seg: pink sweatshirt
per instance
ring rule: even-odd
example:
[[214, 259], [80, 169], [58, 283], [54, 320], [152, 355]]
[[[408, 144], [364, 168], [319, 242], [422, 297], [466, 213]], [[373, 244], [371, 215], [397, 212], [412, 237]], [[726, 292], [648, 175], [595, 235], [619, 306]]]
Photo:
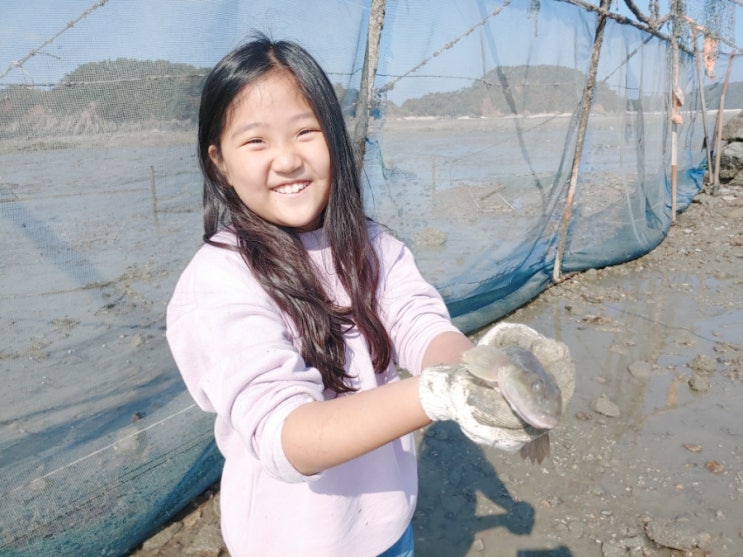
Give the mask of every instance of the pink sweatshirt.
[[[406, 436], [358, 458], [312, 476], [303, 476], [288, 462], [281, 445], [281, 428], [286, 417], [300, 405], [316, 400], [333, 398], [336, 393], [324, 390], [319, 370], [307, 366], [299, 353], [293, 328], [252, 275], [238, 253], [205, 244], [195, 255], [178, 282], [167, 312], [167, 337], [176, 362], [192, 397], [203, 410], [216, 413], [215, 439], [226, 460], [221, 481], [221, 517], [223, 537], [232, 557], [255, 556], [377, 556], [398, 539], [413, 516], [417, 495], [417, 465], [413, 435]], [[358, 390], [366, 390], [398, 379], [396, 364], [419, 374], [422, 357], [430, 341], [441, 332], [456, 330], [437, 291], [420, 276], [410, 250], [375, 224], [368, 229], [381, 261], [380, 314], [394, 344], [394, 360], [384, 374], [374, 374], [366, 342], [355, 328], [346, 335], [347, 351], [346, 368]], [[328, 291], [340, 304], [347, 305], [348, 298], [335, 275], [329, 248], [323, 241], [321, 231], [301, 234], [302, 241], [315, 264], [323, 271]], [[214, 239], [235, 244], [234, 235], [223, 230]]]

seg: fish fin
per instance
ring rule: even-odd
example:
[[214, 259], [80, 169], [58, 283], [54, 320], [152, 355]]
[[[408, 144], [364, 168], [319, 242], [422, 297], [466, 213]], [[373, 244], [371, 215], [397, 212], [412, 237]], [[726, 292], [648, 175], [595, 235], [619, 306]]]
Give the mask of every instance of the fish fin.
[[505, 353], [500, 349], [494, 346], [480, 345], [469, 349], [462, 354], [462, 361], [470, 372], [474, 375], [488, 382], [492, 382], [497, 383], [498, 373], [499, 368], [509, 365], [509, 360]]
[[520, 452], [520, 456], [525, 460], [530, 460], [532, 464], [536, 461], [540, 465], [544, 459], [548, 457], [550, 453], [550, 445], [549, 434], [547, 433], [538, 437], [521, 447]]

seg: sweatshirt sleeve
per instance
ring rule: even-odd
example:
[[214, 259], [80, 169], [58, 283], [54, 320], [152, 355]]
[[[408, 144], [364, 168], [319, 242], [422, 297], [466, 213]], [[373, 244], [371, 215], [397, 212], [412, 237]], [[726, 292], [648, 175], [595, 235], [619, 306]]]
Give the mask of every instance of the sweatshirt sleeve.
[[382, 281], [380, 285], [380, 312], [393, 342], [399, 365], [417, 376], [421, 371], [421, 363], [425, 352], [432, 340], [442, 332], [459, 331], [451, 322], [447, 308], [441, 296], [436, 289], [423, 278], [416, 265], [412, 252], [401, 242], [385, 232], [380, 232], [374, 238], [382, 264]]
[[286, 417], [300, 405], [316, 400], [322, 400], [324, 388], [319, 370], [307, 366], [292, 342], [292, 336], [278, 308], [247, 270], [239, 254], [211, 246], [203, 246], [181, 276], [167, 310], [167, 338], [176, 363], [193, 398], [203, 410], [213, 412], [238, 434], [253, 456], [262, 463], [269, 474], [287, 481], [302, 481], [309, 478], [300, 475], [287, 460], [281, 444], [281, 428]]

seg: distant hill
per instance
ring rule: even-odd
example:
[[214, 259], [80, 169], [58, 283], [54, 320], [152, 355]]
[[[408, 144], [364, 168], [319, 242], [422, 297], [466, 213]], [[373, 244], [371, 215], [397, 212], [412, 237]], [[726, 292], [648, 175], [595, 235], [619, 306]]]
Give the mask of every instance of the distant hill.
[[[163, 61], [118, 59], [84, 64], [67, 75], [54, 87], [47, 89], [18, 85], [8, 86], [0, 90], [0, 138], [52, 134], [85, 134], [155, 125], [192, 126], [196, 123], [200, 95], [204, 80], [210, 69]], [[471, 86], [451, 92], [433, 93], [407, 100], [400, 107], [388, 101], [382, 108], [389, 116], [476, 117], [494, 117], [514, 114], [573, 113], [581, 101], [585, 75], [578, 70], [556, 66], [516, 66], [495, 68]], [[617, 95], [606, 84], [598, 83], [594, 97], [594, 110], [598, 112], [621, 111], [627, 109], [627, 100]], [[729, 84], [725, 108], [743, 108], [743, 82]], [[342, 101], [345, 114], [353, 114], [358, 91], [345, 89], [337, 83], [335, 92]], [[707, 109], [717, 109], [722, 85], [715, 84], [705, 90]], [[664, 95], [654, 99], [643, 99], [644, 107], [665, 107], [667, 100]]]
[[[725, 100], [725, 109], [743, 109], [743, 82], [733, 82], [728, 85]], [[715, 110], [719, 107], [723, 84], [717, 83], [713, 85], [705, 87], [705, 103], [708, 110]]]
[[[479, 117], [490, 117], [514, 114], [558, 113], [573, 112], [581, 101], [586, 75], [578, 70], [556, 66], [515, 66], [495, 68], [469, 87], [452, 92], [428, 94], [419, 98], [406, 100], [397, 110], [400, 116]], [[624, 107], [624, 101], [603, 84], [599, 84], [595, 96], [595, 105], [600, 110], [612, 110]]]
[[59, 84], [48, 90], [21, 85], [13, 85], [0, 90], [0, 137], [32, 136], [44, 133], [66, 134], [95, 133], [114, 130], [124, 126], [135, 126], [154, 121], [165, 122], [195, 123], [197, 116], [199, 99], [203, 82], [209, 69], [163, 61], [119, 59], [83, 64], [62, 78]]

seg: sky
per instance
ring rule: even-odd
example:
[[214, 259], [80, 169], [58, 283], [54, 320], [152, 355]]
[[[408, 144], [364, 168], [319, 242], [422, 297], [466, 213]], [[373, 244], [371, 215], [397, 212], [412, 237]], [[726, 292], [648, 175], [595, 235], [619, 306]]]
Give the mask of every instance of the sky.
[[[0, 0], [0, 85], [54, 83], [82, 63], [120, 58], [163, 59], [209, 68], [253, 30], [265, 31], [275, 37], [295, 39], [308, 48], [331, 76], [331, 80], [353, 85], [360, 75], [370, 0], [24, 0]], [[592, 39], [591, 19], [577, 25], [555, 15], [566, 8], [566, 3], [542, 0], [538, 19], [528, 10], [529, 0], [512, 0], [509, 9], [487, 17], [502, 6], [502, 0], [388, 0], [379, 71], [383, 75], [400, 75], [427, 61], [414, 75], [446, 75], [449, 89], [467, 87], [474, 78], [496, 65], [529, 64], [556, 64], [572, 67], [576, 60], [584, 60]], [[427, 79], [400, 81], [389, 95], [393, 101], [419, 95]], [[498, 18], [498, 29], [508, 29], [508, 37], [494, 36], [487, 26], [478, 26], [479, 21]], [[739, 37], [735, 43], [743, 45], [743, 8], [736, 6]], [[14, 64], [62, 31], [58, 36], [21, 65]], [[533, 36], [540, 35], [540, 43], [555, 46], [534, 48]], [[445, 48], [450, 41], [458, 43], [455, 49]], [[648, 2], [635, 0], [642, 8]], [[69, 27], [87, 10], [87, 15]]]

